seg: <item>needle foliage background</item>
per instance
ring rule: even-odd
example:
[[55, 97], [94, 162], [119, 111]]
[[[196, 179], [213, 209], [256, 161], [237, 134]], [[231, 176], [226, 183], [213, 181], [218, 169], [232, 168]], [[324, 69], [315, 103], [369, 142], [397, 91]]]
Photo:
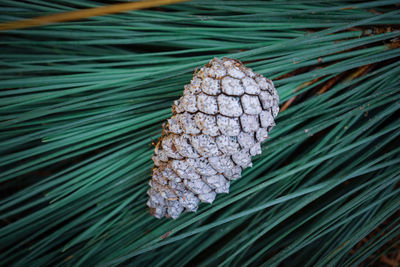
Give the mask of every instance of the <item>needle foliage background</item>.
[[[399, 244], [400, 218], [397, 214], [400, 204], [400, 44], [400, 1], [189, 1], [148, 10], [135, 11], [32, 28], [0, 32], [0, 145], [1, 191], [0, 266], [114, 266], [119, 265], [162, 266], [201, 265], [273, 266], [282, 263], [292, 266], [358, 265], [366, 261], [370, 263]], [[160, 136], [162, 123], [171, 115], [170, 107], [191, 78], [193, 70], [213, 58], [225, 56], [237, 58], [256, 71], [274, 80], [281, 99], [281, 110], [270, 138], [263, 146], [263, 154], [255, 159], [253, 167], [245, 170], [242, 178], [232, 183], [230, 194], [218, 196], [212, 205], [202, 204], [197, 213], [184, 214], [178, 220], [156, 219], [150, 216], [145, 204], [152, 165], [153, 142]], [[20, 1], [2, 0], [0, 20], [4, 22], [103, 5], [112, 2], [86, 0]], [[375, 234], [363, 243], [359, 242], [375, 230]]]

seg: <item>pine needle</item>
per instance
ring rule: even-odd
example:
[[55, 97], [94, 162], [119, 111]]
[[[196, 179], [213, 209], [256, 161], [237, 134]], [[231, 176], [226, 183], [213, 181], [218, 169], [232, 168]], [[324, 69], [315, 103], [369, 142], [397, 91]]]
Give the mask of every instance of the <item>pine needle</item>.
[[[186, 266], [275, 266], [281, 264], [291, 266], [354, 266], [382, 261], [392, 262], [392, 251], [399, 246], [400, 166], [400, 42], [399, 1], [388, 0], [380, 1], [192, 1], [145, 10], [135, 10], [94, 17], [2, 32], [0, 56], [0, 218], [0, 265], [5, 266]], [[235, 57], [256, 71], [273, 80], [280, 96], [281, 112], [261, 155], [254, 159], [252, 167], [245, 170], [241, 178], [231, 183], [230, 194], [218, 196], [212, 205], [201, 205], [196, 213], [184, 213], [178, 220], [156, 219], [150, 216], [146, 205], [148, 184], [152, 166], [153, 141], [160, 137], [162, 125], [171, 115], [170, 108], [174, 100], [180, 97], [195, 68], [204, 65], [213, 57]], [[103, 10], [104, 0], [39, 1], [2, 1], [0, 19], [3, 23], [84, 10]], [[135, 5], [143, 2], [129, 2], [120, 5]]]
[[101, 16], [123, 12], [148, 8], [177, 3], [186, 1], [188, 0], [146, 0], [141, 2], [125, 3], [115, 4], [73, 11], [38, 17], [30, 19], [17, 21], [5, 22], [0, 24], [0, 31], [4, 31], [20, 29], [41, 26], [49, 24], [78, 20], [90, 18], [90, 17]]

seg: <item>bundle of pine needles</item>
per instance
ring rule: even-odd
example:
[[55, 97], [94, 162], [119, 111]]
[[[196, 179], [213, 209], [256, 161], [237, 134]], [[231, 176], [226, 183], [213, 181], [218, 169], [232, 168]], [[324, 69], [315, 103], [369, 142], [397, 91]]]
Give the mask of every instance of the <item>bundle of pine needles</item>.
[[[400, 30], [400, 1], [282, 1], [202, 1], [198, 0], [143, 10], [138, 10], [28, 28], [1, 31], [0, 71], [0, 167], [1, 191], [0, 266], [37, 266], [47, 265], [90, 266], [140, 265], [147, 266], [217, 265], [272, 266], [282, 263], [292, 266], [331, 265], [347, 266], [374, 262], [400, 244], [400, 226], [398, 213], [400, 202]], [[170, 105], [180, 96], [194, 69], [213, 58], [225, 56], [237, 58], [259, 73], [274, 80], [281, 99], [281, 110], [270, 138], [263, 146], [263, 152], [243, 174], [242, 178], [232, 183], [230, 195], [219, 195], [213, 205], [201, 205], [197, 213], [186, 213], [177, 220], [155, 219], [149, 215], [145, 202], [152, 165], [153, 142], [160, 136], [162, 123], [171, 115]], [[0, 23], [101, 6], [107, 1], [93, 0], [13, 1], [5, 0], [0, 3]]]

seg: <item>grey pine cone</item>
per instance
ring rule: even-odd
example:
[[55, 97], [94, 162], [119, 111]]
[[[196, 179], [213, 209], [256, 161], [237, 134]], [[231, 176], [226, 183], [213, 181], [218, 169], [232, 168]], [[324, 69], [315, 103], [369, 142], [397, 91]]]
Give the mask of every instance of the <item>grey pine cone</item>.
[[172, 116], [165, 125], [161, 137], [156, 145], [153, 157], [154, 166], [149, 184], [151, 188], [147, 192], [150, 198], [147, 204], [151, 210], [151, 214], [158, 218], [166, 217], [175, 219], [184, 211], [196, 211], [200, 202], [212, 203], [218, 193], [229, 193], [230, 181], [241, 177], [242, 170], [252, 166], [251, 157], [261, 153], [261, 144], [268, 137], [268, 133], [275, 124], [274, 120], [279, 110], [279, 97], [272, 81], [244, 66], [240, 61], [227, 58], [219, 59], [215, 58], [206, 65], [194, 73], [191, 83], [184, 88], [183, 96], [175, 102], [172, 108]]

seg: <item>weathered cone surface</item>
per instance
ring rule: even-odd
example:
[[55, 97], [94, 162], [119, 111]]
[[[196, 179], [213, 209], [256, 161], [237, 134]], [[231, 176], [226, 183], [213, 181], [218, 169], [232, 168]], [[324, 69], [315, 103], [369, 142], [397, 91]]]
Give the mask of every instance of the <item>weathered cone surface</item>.
[[161, 137], [157, 143], [153, 157], [154, 165], [148, 193], [150, 197], [147, 204], [151, 209], [151, 214], [158, 218], [167, 217], [177, 218], [183, 211], [196, 211], [200, 202], [212, 203], [218, 193], [229, 193], [230, 181], [241, 177], [242, 170], [252, 166], [251, 157], [261, 153], [261, 144], [268, 137], [268, 133], [275, 124], [274, 120], [279, 110], [279, 98], [272, 81], [244, 66], [240, 61], [226, 58], [220, 59], [215, 58], [206, 65], [194, 73], [191, 83], [185, 86], [183, 96], [175, 102], [172, 108], [172, 116], [165, 125]]

